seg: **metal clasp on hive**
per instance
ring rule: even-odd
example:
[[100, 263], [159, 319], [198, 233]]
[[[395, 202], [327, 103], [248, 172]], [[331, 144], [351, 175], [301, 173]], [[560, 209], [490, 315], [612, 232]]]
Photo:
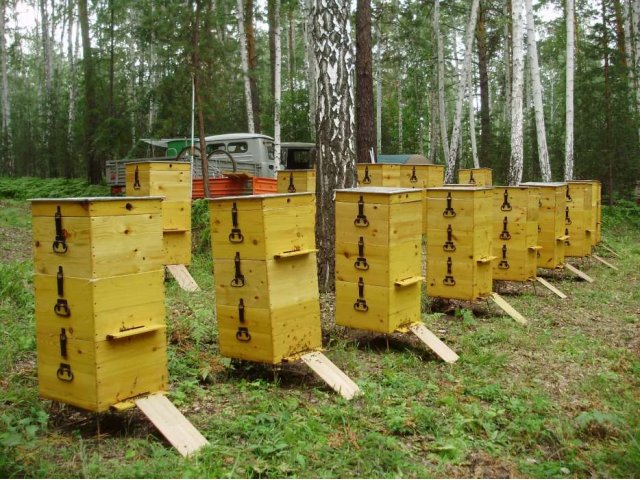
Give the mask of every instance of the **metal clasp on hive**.
[[63, 267], [60, 265], [56, 276], [57, 278], [57, 293], [59, 298], [54, 306], [54, 313], [59, 316], [64, 317], [68, 317], [71, 315], [67, 300], [63, 298], [64, 294], [64, 282]]
[[233, 202], [232, 211], [232, 230], [229, 236], [229, 241], [233, 243], [243, 243], [244, 237], [238, 225], [238, 212], [236, 202]]
[[362, 277], [359, 277], [358, 286], [358, 298], [354, 304], [354, 310], [362, 312], [368, 312], [368, 307], [366, 301], [364, 297], [364, 282]]
[[239, 252], [236, 252], [234, 259], [235, 274], [234, 278], [230, 281], [231, 286], [237, 288], [245, 286], [245, 278], [241, 271], [241, 261]]
[[[248, 327], [244, 326], [239, 326], [236, 335], [236, 340], [243, 342], [248, 342], [251, 340], [251, 336], [249, 332]], [[238, 310], [238, 314], [240, 324], [245, 324], [245, 306], [242, 297], [239, 301]]]
[[139, 170], [138, 166], [135, 167], [134, 176], [134, 183], [133, 188], [137, 190], [138, 190], [142, 187], [141, 186], [139, 178]]
[[447, 206], [443, 213], [444, 218], [445, 217], [455, 217], [456, 213], [452, 206], [452, 197], [451, 192], [448, 192], [446, 202], [447, 200]]
[[57, 206], [57, 210], [55, 214], [55, 239], [52, 245], [53, 252], [56, 253], [63, 254], [67, 252], [68, 248], [66, 242], [67, 233], [62, 227], [62, 217], [61, 210], [60, 206]]
[[503, 230], [500, 234], [499, 238], [503, 240], [510, 240], [511, 236], [508, 230], [508, 218], [506, 215], [503, 220]]
[[443, 280], [443, 284], [447, 286], [455, 286], [456, 282], [453, 276], [452, 271], [452, 261], [451, 257], [447, 257], [447, 274]]
[[295, 184], [294, 186], [293, 172], [290, 172], [290, 176], [288, 190], [289, 193], [295, 193], [296, 191]]
[[503, 196], [503, 202], [501, 206], [501, 211], [511, 211], [512, 209], [508, 199], [509, 198], [507, 189], [505, 189]]
[[452, 236], [452, 227], [449, 223], [447, 230], [447, 240], [443, 246], [443, 250], [447, 252], [452, 252], [456, 251], [456, 247], [453, 241]]
[[69, 382], [73, 381], [74, 377], [73, 373], [72, 373], [70, 364], [66, 363], [60, 363], [59, 367], [56, 374], [58, 379], [65, 382]]
[[507, 246], [503, 244], [502, 251], [502, 258], [498, 266], [499, 269], [508, 269], [511, 267], [510, 266], [507, 260]]
[[364, 239], [361, 235], [358, 242], [358, 256], [353, 266], [357, 269], [365, 271], [369, 269], [369, 265], [365, 256], [364, 255]]
[[364, 212], [364, 203], [363, 196], [361, 195], [358, 202], [358, 214], [353, 224], [357, 227], [369, 227], [369, 222]]
[[365, 165], [365, 172], [363, 180], [363, 184], [370, 184], [371, 182], [369, 175], [368, 165]]
[[565, 209], [565, 224], [567, 225], [571, 225], [572, 223], [571, 218], [570, 220], [569, 209], [568, 205]]
[[412, 174], [410, 178], [410, 182], [413, 183], [417, 183], [418, 180], [416, 174], [416, 166], [414, 165], [412, 169]]

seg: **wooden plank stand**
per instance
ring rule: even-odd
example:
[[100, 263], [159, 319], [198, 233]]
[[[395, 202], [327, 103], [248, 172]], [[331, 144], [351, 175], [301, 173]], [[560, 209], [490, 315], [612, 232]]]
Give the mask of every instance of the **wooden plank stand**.
[[301, 355], [300, 360], [305, 364], [335, 391], [348, 401], [362, 393], [357, 384], [351, 379], [320, 351], [314, 351]]
[[522, 325], [527, 325], [528, 323], [527, 319], [514, 308], [502, 297], [496, 292], [492, 292], [489, 298], [499, 307], [513, 319], [518, 323]]
[[536, 277], [536, 281], [548, 289], [560, 298], [562, 299], [566, 299], [567, 295], [565, 294], [545, 279], [541, 277]]
[[200, 288], [189, 272], [185, 265], [179, 264], [173, 265], [166, 265], [166, 268], [173, 277], [178, 283], [181, 288], [186, 291], [191, 292], [200, 291]]
[[578, 277], [588, 282], [589, 283], [594, 283], [595, 280], [584, 272], [580, 270], [574, 266], [568, 263], [564, 263], [566, 264], [564, 265], [566, 269], [574, 274]]
[[138, 398], [134, 400], [135, 404], [158, 429], [167, 440], [185, 457], [190, 456], [209, 443], [206, 439], [172, 403], [167, 397], [161, 394], [153, 394], [147, 396]]
[[593, 253], [592, 256], [593, 258], [606, 266], [614, 270], [618, 270], [618, 268], [603, 258]]
[[417, 323], [410, 326], [409, 330], [414, 334], [428, 347], [445, 362], [450, 363], [454, 363], [460, 358], [457, 354], [441, 340], [422, 323]]

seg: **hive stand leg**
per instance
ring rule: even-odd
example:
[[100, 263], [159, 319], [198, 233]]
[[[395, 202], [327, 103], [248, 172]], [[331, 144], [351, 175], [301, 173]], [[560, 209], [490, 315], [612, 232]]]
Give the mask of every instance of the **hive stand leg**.
[[594, 283], [595, 280], [591, 277], [577, 268], [572, 265], [568, 263], [565, 263], [565, 268], [580, 278], [581, 278], [589, 283]]
[[618, 270], [618, 268], [607, 261], [601, 257], [595, 254], [592, 254], [592, 257], [596, 260], [600, 262], [605, 265], [614, 270]]
[[598, 246], [600, 246], [618, 258], [621, 258], [621, 256], [615, 251], [610, 247], [603, 243], [602, 243]]
[[303, 355], [299, 358], [335, 391], [341, 395], [345, 399], [349, 400], [362, 393], [357, 384], [354, 382], [322, 353], [315, 351]]
[[523, 316], [516, 310], [503, 298], [497, 293], [493, 292], [490, 297], [491, 300], [506, 313], [518, 323], [522, 325], [527, 325], [528, 323], [527, 319]]
[[566, 299], [567, 295], [565, 294], [556, 287], [550, 283], [545, 279], [541, 277], [536, 277], [536, 281], [538, 282], [562, 299]]
[[410, 331], [416, 335], [420, 340], [443, 360], [448, 363], [454, 363], [458, 360], [459, 356], [423, 324], [420, 322], [409, 327]]
[[186, 265], [166, 265], [167, 269], [178, 283], [183, 290], [190, 292], [200, 291], [200, 288], [195, 281], [185, 266]]
[[187, 457], [194, 453], [202, 447], [209, 443], [200, 433], [164, 395], [160, 394], [153, 394], [148, 396], [136, 399], [135, 403], [138, 407], [157, 428], [163, 435], [183, 456]]

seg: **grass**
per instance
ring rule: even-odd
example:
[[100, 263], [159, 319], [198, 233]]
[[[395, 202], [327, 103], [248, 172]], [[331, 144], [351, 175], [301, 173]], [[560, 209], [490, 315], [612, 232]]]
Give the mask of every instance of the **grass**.
[[[291, 367], [278, 372], [266, 367], [234, 363], [218, 355], [210, 256], [207, 248], [199, 247], [190, 270], [203, 291], [187, 295], [172, 280], [166, 284], [171, 399], [211, 442], [195, 459], [183, 460], [137, 410], [100, 416], [101, 436], [97, 437], [95, 416], [38, 398], [35, 359], [33, 300], [30, 251], [19, 247], [30, 242], [29, 213], [24, 200], [2, 200], [0, 232], [13, 232], [0, 246], [13, 255], [0, 264], [0, 413], [0, 477], [328, 477], [638, 477], [640, 473], [640, 237], [640, 210], [625, 204], [620, 210], [605, 209], [604, 238], [623, 258], [607, 257], [621, 269], [617, 272], [593, 261], [580, 266], [597, 280], [591, 285], [566, 276], [553, 282], [570, 297], [563, 301], [540, 288], [521, 287], [521, 294], [504, 296], [531, 321], [529, 327], [520, 327], [493, 307], [460, 305], [453, 315], [425, 314], [425, 322], [462, 356], [456, 365], [443, 364], [414, 340], [391, 336], [388, 351], [385, 339], [327, 324], [324, 332], [327, 355], [359, 384], [365, 395], [351, 402], [344, 401], [303, 368]], [[193, 210], [198, 243], [207, 244], [206, 211], [198, 202]]]

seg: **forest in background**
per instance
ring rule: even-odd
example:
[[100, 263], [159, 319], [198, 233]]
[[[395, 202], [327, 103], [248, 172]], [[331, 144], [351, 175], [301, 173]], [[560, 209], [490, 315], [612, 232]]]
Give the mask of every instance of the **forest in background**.
[[[267, 5], [251, 0], [138, 0], [42, 0], [26, 2], [1, 1], [0, 55], [2, 66], [2, 144], [0, 151], [0, 173], [11, 176], [79, 177], [89, 175], [85, 141], [88, 136], [98, 166], [108, 159], [153, 154], [140, 148], [139, 138], [190, 136], [192, 75], [199, 72], [205, 134], [249, 131], [238, 19], [243, 17], [255, 131], [274, 135], [276, 19], [281, 29], [281, 139], [288, 141], [313, 141], [316, 132], [311, 110], [316, 102], [310, 66], [309, 0], [268, 0]], [[575, 5], [575, 176], [602, 180], [605, 194], [630, 195], [640, 172], [638, 94], [640, 39], [637, 0], [576, 0]], [[469, 81], [471, 95], [465, 95], [457, 164], [472, 166], [471, 128], [476, 134], [479, 165], [493, 168], [497, 184], [507, 178], [512, 145], [510, 107], [514, 69], [513, 28], [511, 2], [500, 0], [480, 0], [472, 40], [470, 79], [464, 80], [465, 32], [468, 28], [471, 1], [443, 1], [439, 9], [439, 33], [441, 37], [446, 128], [450, 135], [455, 121], [459, 82]], [[374, 93], [379, 101], [377, 153], [420, 153], [445, 164], [438, 116], [438, 58], [433, 1], [373, 1], [371, 14]], [[564, 178], [566, 74], [566, 6], [563, 0], [540, 0], [534, 3], [544, 118], [553, 180]], [[523, 127], [523, 180], [541, 179], [529, 57], [524, 54]], [[35, 25], [19, 27], [18, 9], [30, 4], [36, 14]], [[539, 15], [539, 10], [553, 7], [562, 15]], [[86, 111], [93, 112], [94, 123], [86, 123]], [[355, 38], [355, 8], [350, 33]], [[86, 22], [86, 37], [83, 41], [82, 21]]]

